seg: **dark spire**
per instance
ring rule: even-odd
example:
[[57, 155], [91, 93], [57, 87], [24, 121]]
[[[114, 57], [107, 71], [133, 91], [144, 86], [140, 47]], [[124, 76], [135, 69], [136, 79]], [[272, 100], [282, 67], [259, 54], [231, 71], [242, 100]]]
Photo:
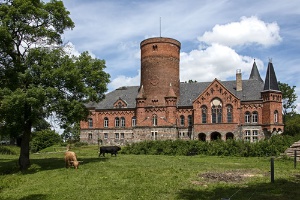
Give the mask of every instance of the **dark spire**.
[[278, 83], [277, 80], [273, 65], [271, 59], [268, 64], [267, 72], [265, 80], [264, 90], [267, 91], [271, 90], [275, 90], [279, 91]]
[[254, 61], [253, 65], [249, 79], [250, 80], [257, 80], [263, 82], [263, 81], [258, 70], [255, 60]]

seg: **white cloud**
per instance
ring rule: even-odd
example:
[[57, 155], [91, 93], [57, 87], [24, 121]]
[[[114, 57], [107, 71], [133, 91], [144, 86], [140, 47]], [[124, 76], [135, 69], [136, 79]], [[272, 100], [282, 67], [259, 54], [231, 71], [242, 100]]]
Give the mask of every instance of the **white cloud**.
[[261, 45], [267, 47], [280, 43], [282, 39], [279, 34], [280, 29], [276, 22], [270, 23], [266, 23], [260, 20], [257, 17], [253, 16], [248, 18], [246, 17], [242, 17], [240, 22], [234, 22], [223, 25], [215, 25], [211, 32], [205, 32], [203, 36], [199, 37], [198, 36], [198, 40], [205, 42], [209, 44], [213, 43], [217, 43], [232, 47], [235, 46], [240, 46], [250, 44], [256, 44]]
[[[250, 72], [253, 65], [254, 59], [250, 57], [240, 55], [234, 50], [229, 47], [214, 43], [212, 45], [204, 50], [194, 50], [188, 53], [181, 53], [181, 81], [195, 80], [200, 81], [211, 81], [215, 78], [222, 80], [226, 80], [229, 77], [235, 76], [236, 70], [240, 69], [248, 75]], [[261, 60], [256, 60], [256, 63], [259, 69], [262, 68], [263, 64]]]
[[[66, 53], [70, 56], [73, 56], [71, 55], [78, 57], [81, 53], [77, 50], [75, 46], [72, 42], [69, 42], [65, 44], [63, 48]], [[96, 55], [89, 51], [88, 51], [90, 56], [93, 58], [96, 58]]]
[[140, 84], [140, 70], [139, 70], [137, 75], [133, 77], [127, 77], [123, 75], [120, 75], [118, 76], [114, 79], [108, 84], [108, 87], [110, 91], [118, 88], [122, 86], [139, 86]]

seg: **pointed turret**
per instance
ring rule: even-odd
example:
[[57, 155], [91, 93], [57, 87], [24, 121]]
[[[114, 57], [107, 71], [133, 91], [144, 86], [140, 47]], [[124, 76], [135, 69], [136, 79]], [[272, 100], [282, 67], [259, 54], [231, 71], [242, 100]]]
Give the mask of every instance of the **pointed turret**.
[[140, 99], [145, 98], [144, 95], [144, 90], [143, 85], [142, 85], [139, 90], [138, 93], [137, 97], [136, 98]]
[[170, 87], [168, 92], [167, 97], [177, 97], [175, 93], [171, 83], [170, 82]]
[[278, 83], [277, 80], [273, 65], [271, 59], [268, 64], [268, 67], [266, 76], [265, 80], [264, 91], [271, 91], [271, 90], [275, 91], [279, 91]]
[[254, 61], [253, 65], [249, 79], [250, 80], [257, 80], [261, 82], [263, 82], [263, 81], [258, 70], [255, 60]]

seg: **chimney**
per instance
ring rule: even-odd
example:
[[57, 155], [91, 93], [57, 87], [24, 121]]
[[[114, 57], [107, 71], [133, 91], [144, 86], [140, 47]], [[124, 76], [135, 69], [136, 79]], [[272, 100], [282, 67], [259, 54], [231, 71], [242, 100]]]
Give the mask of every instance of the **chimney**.
[[237, 69], [236, 72], [236, 91], [242, 91], [242, 76], [241, 69]]

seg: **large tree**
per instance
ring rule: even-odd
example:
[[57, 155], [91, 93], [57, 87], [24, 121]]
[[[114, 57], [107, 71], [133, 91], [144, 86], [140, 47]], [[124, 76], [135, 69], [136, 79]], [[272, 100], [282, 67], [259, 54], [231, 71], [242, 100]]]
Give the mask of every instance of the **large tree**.
[[109, 74], [104, 72], [105, 64], [104, 60], [94, 59], [86, 51], [77, 57], [68, 55], [63, 49], [61, 36], [65, 30], [74, 28], [74, 22], [69, 18], [69, 13], [64, 6], [62, 1], [50, 0], [47, 4], [38, 0], [0, 0], [0, 111], [0, 122], [3, 128], [12, 131], [14, 128], [18, 135], [22, 135], [22, 139], [19, 160], [20, 169], [25, 170], [30, 166], [29, 151], [29, 145], [32, 128], [44, 118], [46, 118], [53, 114], [59, 119], [60, 125], [72, 124], [81, 120], [85, 120], [89, 113], [84, 103], [91, 101], [97, 102], [103, 98], [103, 94], [107, 89], [107, 84], [109, 81]]

